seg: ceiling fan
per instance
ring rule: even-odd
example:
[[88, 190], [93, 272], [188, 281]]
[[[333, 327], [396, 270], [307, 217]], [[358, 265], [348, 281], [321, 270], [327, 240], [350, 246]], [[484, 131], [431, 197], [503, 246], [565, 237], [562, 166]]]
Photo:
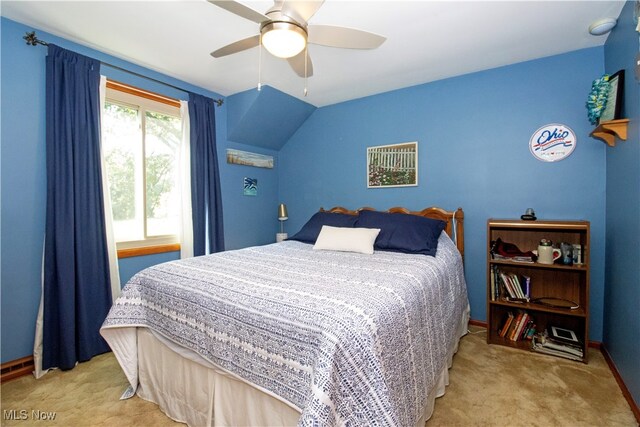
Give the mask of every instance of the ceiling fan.
[[305, 48], [308, 43], [332, 47], [356, 49], [373, 49], [379, 47], [387, 38], [365, 31], [344, 27], [325, 25], [308, 25], [308, 21], [318, 10], [325, 0], [312, 0], [308, 1], [294, 0], [276, 0], [273, 6], [263, 14], [238, 2], [229, 0], [207, 0], [211, 3], [239, 16], [260, 24], [259, 34], [234, 42], [211, 53], [214, 58], [218, 58], [239, 52], [257, 46], [261, 43], [274, 56], [287, 59], [293, 70], [301, 77], [308, 77], [313, 75], [312, 62]]

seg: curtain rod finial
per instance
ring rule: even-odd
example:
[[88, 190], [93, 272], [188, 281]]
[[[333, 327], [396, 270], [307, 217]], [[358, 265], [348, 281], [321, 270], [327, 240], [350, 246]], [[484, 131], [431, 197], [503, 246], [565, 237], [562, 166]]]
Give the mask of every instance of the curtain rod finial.
[[27, 45], [36, 46], [39, 44], [42, 45], [46, 46], [49, 44], [40, 40], [39, 40], [34, 30], [30, 32], [27, 32], [25, 36], [23, 36], [23, 38], [26, 42]]
[[222, 106], [224, 102], [224, 100], [222, 99], [215, 99], [214, 101], [218, 107]]

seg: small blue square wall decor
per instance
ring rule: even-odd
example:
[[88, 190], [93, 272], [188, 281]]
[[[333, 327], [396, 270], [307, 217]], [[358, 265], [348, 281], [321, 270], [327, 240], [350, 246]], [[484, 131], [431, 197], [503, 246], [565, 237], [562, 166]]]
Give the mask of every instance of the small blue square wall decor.
[[257, 192], [258, 180], [254, 178], [252, 178], [244, 177], [243, 183], [243, 187], [244, 195], [247, 196], [257, 196]]

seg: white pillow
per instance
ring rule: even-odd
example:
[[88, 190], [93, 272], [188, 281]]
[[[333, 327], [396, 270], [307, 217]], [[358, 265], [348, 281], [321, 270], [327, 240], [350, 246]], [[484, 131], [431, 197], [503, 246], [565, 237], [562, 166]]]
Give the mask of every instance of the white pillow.
[[352, 252], [367, 254], [373, 254], [374, 250], [373, 245], [381, 229], [361, 228], [335, 227], [323, 225], [313, 248], [315, 250], [330, 250]]

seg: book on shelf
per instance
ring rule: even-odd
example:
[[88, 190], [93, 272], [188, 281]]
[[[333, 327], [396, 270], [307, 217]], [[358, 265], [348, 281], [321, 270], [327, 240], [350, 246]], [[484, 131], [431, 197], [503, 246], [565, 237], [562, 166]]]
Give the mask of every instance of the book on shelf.
[[526, 310], [520, 310], [516, 313], [509, 311], [505, 320], [498, 332], [499, 336], [508, 340], [513, 341], [531, 340], [535, 332], [535, 323], [531, 315]]
[[514, 321], [512, 327], [510, 327], [507, 338], [512, 341], [516, 341], [515, 337], [516, 337], [518, 331], [522, 321], [523, 317], [523, 312], [519, 312], [516, 316]]
[[534, 335], [535, 335], [536, 329], [536, 324], [531, 319], [531, 323], [530, 325], [526, 331], [526, 335], [524, 338], [527, 340], [532, 340]]
[[533, 336], [532, 345], [532, 349], [537, 352], [559, 356], [574, 360], [582, 361], [584, 358], [584, 352], [581, 344], [573, 344], [561, 341], [550, 337], [548, 332], [546, 329], [544, 332]]
[[518, 341], [520, 338], [520, 336], [525, 324], [528, 320], [528, 315], [525, 311], [521, 316], [520, 322], [519, 322], [517, 327], [513, 334], [510, 338], [513, 341]]
[[526, 340], [529, 332], [530, 330], [533, 325], [533, 321], [530, 315], [527, 315], [527, 318], [525, 323], [523, 323], [523, 327], [521, 329], [519, 334], [517, 340]]
[[509, 312], [505, 321], [502, 327], [499, 332], [499, 336], [504, 338], [506, 334], [514, 319], [514, 316], [512, 312]]
[[491, 266], [490, 271], [490, 296], [492, 301], [496, 301], [496, 291], [495, 274], [495, 270], [494, 266]]
[[527, 298], [528, 301], [530, 298], [530, 287], [531, 279], [530, 277], [525, 275], [521, 275], [522, 282], [521, 283], [522, 288], [526, 298]]
[[492, 266], [492, 300], [500, 299], [501, 294], [505, 300], [515, 302], [530, 302], [530, 296], [531, 280], [529, 276], [519, 275], [512, 273], [502, 271], [496, 266]]

